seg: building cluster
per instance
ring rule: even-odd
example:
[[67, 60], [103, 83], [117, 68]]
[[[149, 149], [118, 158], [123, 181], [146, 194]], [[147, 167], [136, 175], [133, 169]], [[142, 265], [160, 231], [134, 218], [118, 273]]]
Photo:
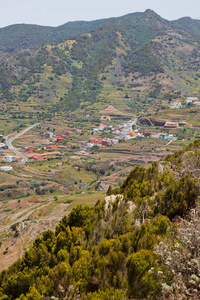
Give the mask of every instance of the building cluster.
[[200, 102], [198, 98], [196, 97], [189, 97], [186, 99], [186, 103], [188, 106], [188, 104], [192, 105], [191, 104], [196, 106], [200, 106]]
[[182, 108], [182, 104], [179, 102], [173, 102], [172, 106], [170, 106], [170, 109], [177, 109]]
[[125, 140], [133, 139], [137, 137], [145, 137], [144, 132], [140, 131], [139, 129], [135, 130], [133, 130], [133, 125], [135, 125], [135, 120], [130, 120], [116, 127], [111, 125], [107, 126], [103, 124], [99, 124], [101, 125], [97, 128], [94, 128], [91, 132], [91, 134], [100, 133], [104, 131], [104, 133], [110, 133], [114, 135], [116, 137], [112, 138], [103, 138], [105, 139], [97, 138], [90, 138], [88, 143], [84, 143], [87, 147], [91, 148], [95, 145], [101, 145], [105, 146], [118, 144], [119, 140]]
[[[198, 98], [196, 97], [187, 97], [186, 102], [185, 101], [186, 105], [191, 105], [200, 106], [200, 102]], [[170, 109], [178, 109], [182, 108], [182, 106], [181, 102], [173, 102], [171, 106], [170, 105]]]
[[172, 141], [170, 140], [174, 141], [177, 140], [177, 137], [172, 134], [164, 133], [159, 133], [157, 134], [151, 134], [151, 138], [157, 138], [162, 139], [168, 141]]
[[12, 162], [15, 162], [17, 160], [15, 156], [9, 155], [8, 155], [4, 157], [4, 162], [10, 162], [8, 163]]

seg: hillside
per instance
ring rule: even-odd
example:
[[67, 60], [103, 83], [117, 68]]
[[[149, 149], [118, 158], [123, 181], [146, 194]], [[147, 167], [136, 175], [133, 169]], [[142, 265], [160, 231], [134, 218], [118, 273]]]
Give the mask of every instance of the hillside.
[[39, 47], [48, 44], [61, 41], [62, 40], [79, 34], [88, 32], [97, 28], [101, 26], [105, 23], [109, 21], [110, 22], [115, 22], [115, 17], [110, 19], [101, 20], [86, 22], [88, 21], [81, 21], [69, 22], [63, 25], [57, 27], [53, 27], [34, 25], [23, 24], [11, 25], [0, 29], [0, 51], [3, 52], [13, 53], [28, 49]]
[[[41, 238], [37, 238], [30, 250], [25, 252], [24, 256], [0, 275], [0, 299], [49, 299], [53, 296], [59, 299], [87, 299], [92, 300], [119, 299], [183, 299], [187, 297], [191, 299], [198, 299], [200, 295], [198, 266], [200, 262], [199, 249], [199, 192], [199, 164], [200, 142], [199, 140], [184, 149], [166, 157], [165, 161], [161, 163], [155, 162], [147, 169], [137, 166], [131, 172], [120, 187], [114, 189], [110, 187], [107, 194], [116, 194], [108, 197], [103, 201], [98, 201], [93, 208], [77, 205], [68, 216], [64, 216], [54, 232], [47, 230]], [[12, 227], [13, 233], [18, 231], [17, 227]]]
[[[70, 39], [65, 39], [61, 42], [46, 45], [49, 34], [45, 33], [46, 28], [36, 27], [34, 34], [44, 42], [44, 46], [30, 50], [26, 50], [13, 54], [2, 52], [0, 56], [0, 66], [1, 70], [0, 83], [0, 98], [5, 115], [8, 113], [17, 118], [25, 118], [30, 115], [36, 119], [51, 118], [56, 111], [69, 112], [80, 108], [85, 111], [106, 108], [107, 104], [116, 104], [117, 108], [124, 107], [125, 111], [133, 111], [133, 99], [138, 98], [148, 107], [148, 102], [154, 103], [154, 99], [161, 99], [172, 100], [178, 97], [184, 99], [185, 95], [197, 94], [200, 77], [198, 72], [199, 68], [199, 41], [197, 37], [198, 27], [198, 21], [192, 21], [195, 26], [187, 27], [183, 21], [171, 22], [165, 20], [152, 11], [148, 10], [143, 13], [136, 13], [113, 19], [96, 21], [85, 26], [80, 23], [63, 25], [60, 30], [64, 31], [74, 26], [90, 32], [74, 35], [80, 31], [76, 31]], [[11, 40], [6, 33], [11, 47]], [[21, 39], [16, 35], [19, 43]], [[44, 34], [47, 39], [42, 39]], [[23, 103], [24, 109], [20, 110]], [[74, 29], [70, 31], [71, 36]]]

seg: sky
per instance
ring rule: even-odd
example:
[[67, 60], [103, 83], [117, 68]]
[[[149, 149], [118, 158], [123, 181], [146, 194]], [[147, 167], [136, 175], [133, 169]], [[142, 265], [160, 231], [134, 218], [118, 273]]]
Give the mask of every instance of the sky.
[[0, 28], [14, 24], [34, 24], [50, 26], [58, 26], [66, 23], [70, 21], [84, 20], [89, 21], [103, 18], [116, 17], [135, 12], [142, 12], [148, 9], [152, 9], [162, 17], [168, 20], [174, 20], [185, 16], [189, 16], [194, 19], [200, 19], [200, 0], [119, 0], [65, 0], [0, 0]]

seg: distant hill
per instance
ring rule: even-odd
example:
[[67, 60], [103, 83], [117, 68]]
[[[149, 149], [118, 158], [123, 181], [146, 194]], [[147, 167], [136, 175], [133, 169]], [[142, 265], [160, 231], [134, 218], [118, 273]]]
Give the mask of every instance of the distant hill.
[[193, 38], [199, 41], [200, 41], [200, 20], [194, 20], [189, 17], [184, 17], [172, 22], [177, 25], [178, 25], [187, 32], [192, 35]]
[[104, 19], [95, 21], [81, 21], [69, 22], [63, 25], [57, 27], [41, 26], [37, 25], [21, 24], [13, 25], [0, 29], [0, 51], [4, 52], [13, 53], [21, 51], [27, 49], [29, 49], [60, 41], [63, 39], [68, 38], [74, 36], [78, 34], [85, 33], [100, 27], [105, 23], [109, 22], [114, 23], [116, 22], [118, 18], [112, 18], [108, 19]]
[[65, 111], [74, 110], [80, 107], [88, 107], [98, 102], [104, 102], [109, 100], [130, 99], [135, 89], [146, 98], [154, 99], [158, 97], [171, 100], [188, 93], [195, 89], [198, 91], [200, 76], [199, 70], [200, 64], [199, 59], [200, 55], [199, 40], [200, 32], [199, 27], [200, 21], [185, 18], [171, 22], [164, 19], [151, 10], [147, 10], [143, 13], [135, 13], [116, 18], [87, 22], [71, 22], [56, 28], [28, 25], [13, 25], [0, 30], [1, 50], [5, 49], [0, 55], [0, 100], [7, 102], [11, 101], [26, 102], [32, 112], [32, 100], [34, 103], [39, 117], [41, 113], [40, 107], [48, 108], [49, 113], [55, 112], [59, 110]]

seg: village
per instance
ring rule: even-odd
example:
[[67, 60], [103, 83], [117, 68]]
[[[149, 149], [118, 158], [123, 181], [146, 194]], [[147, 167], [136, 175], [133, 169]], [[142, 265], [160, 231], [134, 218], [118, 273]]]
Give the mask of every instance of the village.
[[[152, 119], [153, 118], [141, 118], [137, 117], [128, 119], [124, 117], [122, 113], [111, 105], [110, 105], [100, 112], [100, 125], [89, 130], [75, 128], [59, 133], [48, 131], [41, 133], [40, 132], [41, 142], [33, 145], [20, 146], [18, 150], [25, 155], [28, 162], [42, 161], [49, 160], [55, 157], [55, 155], [63, 155], [63, 152], [70, 151], [78, 155], [89, 155], [93, 151], [99, 149], [99, 151], [106, 147], [112, 147], [120, 143], [135, 139], [147, 138], [150, 139], [161, 139], [166, 142], [177, 141], [180, 130], [185, 122], [176, 122]], [[20, 163], [20, 158], [12, 153], [5, 143], [5, 138], [1, 133], [0, 138], [0, 171], [11, 171], [15, 165]], [[200, 106], [199, 98], [195, 97], [187, 97], [185, 103], [186, 106], [191, 105], [196, 106]], [[176, 101], [168, 108], [173, 109], [179, 109], [183, 107], [183, 103]], [[116, 122], [113, 113], [121, 117], [121, 122]], [[143, 125], [150, 125], [149, 129], [143, 130]], [[85, 118], [91, 118], [88, 113]], [[157, 130], [153, 130], [156, 126]]]
[[[102, 123], [100, 123], [99, 127], [96, 127], [91, 130], [86, 132], [89, 137], [88, 139], [81, 142], [77, 137], [83, 134], [83, 131], [79, 129], [76, 129], [62, 133], [54, 133], [49, 131], [42, 134], [43, 139], [40, 145], [34, 146], [27, 145], [18, 149], [25, 154], [29, 161], [43, 161], [51, 159], [52, 155], [61, 153], [64, 151], [70, 151], [70, 150], [79, 155], [87, 155], [97, 147], [99, 148], [106, 147], [111, 147], [119, 143], [128, 141], [128, 140], [140, 138], [156, 138], [161, 139], [168, 141], [177, 140], [177, 135], [171, 134], [164, 132], [155, 133], [145, 132], [141, 130], [137, 123], [138, 119], [134, 118], [126, 121], [116, 126], [112, 125], [105, 125]], [[12, 166], [18, 162], [19, 158], [10, 154], [4, 155], [7, 150], [7, 145], [3, 142], [0, 144], [1, 158], [1, 162], [0, 171], [8, 171], [12, 170]], [[170, 122], [166, 121], [163, 128], [177, 129], [180, 125], [176, 122]], [[76, 143], [72, 144], [71, 139], [69, 143], [67, 138], [75, 137]], [[4, 137], [1, 135], [1, 140], [3, 141]], [[99, 137], [102, 133], [104, 137]], [[96, 134], [98, 137], [95, 137]]]

